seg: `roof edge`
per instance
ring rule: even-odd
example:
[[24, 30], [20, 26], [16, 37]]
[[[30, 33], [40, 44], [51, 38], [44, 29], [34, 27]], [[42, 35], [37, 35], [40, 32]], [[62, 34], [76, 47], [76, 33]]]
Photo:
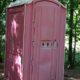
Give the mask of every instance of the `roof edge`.
[[57, 4], [57, 5], [62, 7], [66, 9], [66, 7], [61, 3], [57, 0], [33, 0], [33, 3], [44, 1], [49, 1], [54, 3]]
[[45, 1], [53, 2], [53, 3], [57, 4], [57, 5], [62, 7], [66, 9], [66, 7], [61, 3], [57, 0], [32, 0], [34, 1], [30, 0], [28, 3], [28, 1], [24, 2], [20, 3], [22, 2], [12, 2], [7, 8], [19, 6], [27, 4], [26, 5], [28, 4], [40, 2]]

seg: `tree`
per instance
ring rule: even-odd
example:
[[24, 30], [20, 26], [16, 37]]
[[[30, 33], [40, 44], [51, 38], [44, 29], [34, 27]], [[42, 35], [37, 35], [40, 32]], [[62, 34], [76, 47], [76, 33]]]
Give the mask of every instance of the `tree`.
[[[80, 4], [80, 0], [75, 0], [75, 1], [74, 0], [58, 0], [61, 1], [63, 4], [67, 6], [66, 32], [67, 36], [69, 36], [69, 44], [68, 45], [69, 45], [69, 49], [68, 49], [68, 64], [69, 66], [68, 66], [69, 68], [74, 68], [74, 62], [75, 62], [75, 54], [76, 54], [76, 44], [78, 40], [80, 40], [79, 34], [80, 35], [80, 28], [79, 25], [80, 24], [79, 21], [80, 21], [80, 17], [79, 14], [80, 14], [80, 9], [79, 8], [80, 7], [79, 4]], [[74, 47], [73, 47], [73, 44], [74, 44]], [[75, 6], [74, 6], [75, 5]], [[73, 49], [74, 48], [74, 49]]]
[[70, 0], [70, 14], [69, 27], [70, 31], [69, 29], [69, 47], [68, 60], [70, 67], [68, 68], [73, 68], [73, 58], [72, 45], [72, 40], [73, 36], [72, 38], [73, 34], [73, 20], [74, 8], [74, 1], [72, 0]]
[[[69, 50], [68, 61], [70, 65], [71, 70], [73, 67], [74, 69], [75, 63], [74, 65], [75, 61], [76, 48], [76, 44], [79, 39], [80, 41], [80, 36], [79, 38], [80, 32], [80, 28], [79, 24], [80, 18], [79, 13], [80, 15], [80, 10], [78, 0], [75, 0], [75, 3], [74, 0], [71, 0], [70, 3], [70, 19], [69, 23], [70, 21], [69, 25], [70, 29], [69, 34]], [[74, 50], [72, 46], [72, 45], [74, 42]], [[74, 41], [73, 43], [73, 39], [74, 37]], [[74, 5], [75, 5], [75, 6], [74, 7]]]
[[[73, 52], [75, 56], [76, 51], [76, 44], [79, 39], [80, 41], [80, 36], [79, 38], [80, 32], [80, 25], [79, 27], [80, 18], [79, 13], [80, 15], [80, 11], [79, 2], [78, 4], [77, 2], [76, 7], [74, 11], [74, 30], [73, 34], [74, 42], [74, 51]], [[75, 57], [74, 55], [73, 58], [74, 63], [75, 61]]]
[[5, 51], [5, 37], [4, 39], [5, 33], [5, 19], [6, 15], [5, 17], [6, 13], [6, 6], [12, 1], [10, 0], [1, 0], [0, 3], [0, 61], [2, 61], [2, 58]]

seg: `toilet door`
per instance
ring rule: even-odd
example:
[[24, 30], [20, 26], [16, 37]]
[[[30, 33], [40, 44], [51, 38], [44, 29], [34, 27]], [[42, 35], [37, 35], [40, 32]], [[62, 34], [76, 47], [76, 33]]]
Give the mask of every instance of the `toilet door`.
[[[34, 14], [33, 16], [34, 22], [32, 30], [33, 30], [32, 37], [32, 45], [31, 60], [32, 64], [31, 67], [32, 65], [31, 70], [31, 80], [56, 80], [56, 55], [55, 53], [56, 49], [55, 49], [57, 47], [57, 43], [55, 39], [54, 41], [54, 35], [55, 37], [54, 33], [55, 27], [55, 5], [54, 7], [53, 3], [44, 1], [37, 3], [34, 5]], [[55, 47], [53, 45], [55, 41]], [[54, 48], [54, 51], [53, 49]]]

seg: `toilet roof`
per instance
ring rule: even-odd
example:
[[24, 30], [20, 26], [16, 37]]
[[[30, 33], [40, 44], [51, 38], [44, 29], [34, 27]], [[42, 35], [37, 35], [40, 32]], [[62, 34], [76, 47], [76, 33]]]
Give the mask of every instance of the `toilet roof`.
[[66, 8], [64, 5], [57, 0], [16, 0], [16, 1], [11, 3], [8, 7], [12, 7], [21, 5], [25, 4], [29, 4], [33, 2], [33, 3], [43, 1], [49, 1], [54, 3], [58, 5], [64, 7], [62, 8]]

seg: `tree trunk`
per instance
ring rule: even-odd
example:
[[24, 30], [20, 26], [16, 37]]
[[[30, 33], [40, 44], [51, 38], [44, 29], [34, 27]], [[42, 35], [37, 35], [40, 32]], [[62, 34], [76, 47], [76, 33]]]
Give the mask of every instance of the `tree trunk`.
[[72, 45], [73, 33], [73, 15], [74, 7], [73, 9], [74, 5], [73, 2], [74, 4], [73, 0], [70, 0], [70, 15], [69, 28], [70, 28], [69, 35], [69, 49], [68, 58], [69, 68], [72, 69], [73, 67], [73, 58]]

